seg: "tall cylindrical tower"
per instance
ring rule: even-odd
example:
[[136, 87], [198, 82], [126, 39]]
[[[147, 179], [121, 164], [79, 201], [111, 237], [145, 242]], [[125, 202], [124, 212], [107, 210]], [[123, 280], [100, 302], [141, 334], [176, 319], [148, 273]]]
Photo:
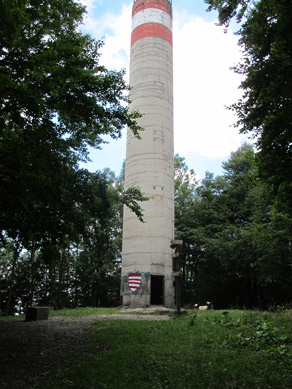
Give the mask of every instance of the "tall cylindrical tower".
[[123, 306], [135, 307], [153, 305], [163, 305], [169, 307], [174, 305], [174, 291], [172, 274], [172, 263], [170, 243], [174, 236], [174, 192], [173, 125], [173, 59], [172, 36], [172, 0], [135, 0], [132, 9], [132, 25], [130, 71], [130, 85], [132, 89], [130, 96], [130, 110], [138, 110], [144, 115], [138, 122], [145, 129], [141, 134], [142, 140], [136, 139], [129, 129], [127, 135], [127, 149], [125, 171], [125, 187], [138, 186], [145, 195], [149, 197], [149, 201], [141, 203], [144, 210], [144, 223], [140, 222], [134, 214], [125, 207], [123, 225], [122, 274], [121, 294]]

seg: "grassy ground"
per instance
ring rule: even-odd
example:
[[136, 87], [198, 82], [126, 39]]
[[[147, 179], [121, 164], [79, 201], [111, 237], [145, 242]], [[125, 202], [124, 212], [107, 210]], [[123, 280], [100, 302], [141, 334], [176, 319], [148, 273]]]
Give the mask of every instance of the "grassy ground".
[[60, 310], [50, 310], [50, 317], [62, 316], [69, 317], [82, 317], [92, 315], [100, 315], [104, 314], [108, 315], [113, 314], [118, 312], [118, 308], [92, 308], [89, 307], [85, 308], [68, 309]]
[[[64, 370], [61, 363], [58, 369], [41, 384], [39, 388], [181, 388], [217, 388], [276, 388], [292, 388], [292, 311], [285, 311], [272, 314], [249, 311], [219, 311], [188, 312], [188, 317], [174, 318], [168, 321], [149, 322], [139, 321], [97, 321], [93, 323], [90, 343], [85, 346], [86, 352], [80, 349], [80, 359], [75, 360], [70, 369]], [[71, 314], [83, 316], [84, 310], [74, 310]], [[105, 313], [115, 312], [106, 310]]]

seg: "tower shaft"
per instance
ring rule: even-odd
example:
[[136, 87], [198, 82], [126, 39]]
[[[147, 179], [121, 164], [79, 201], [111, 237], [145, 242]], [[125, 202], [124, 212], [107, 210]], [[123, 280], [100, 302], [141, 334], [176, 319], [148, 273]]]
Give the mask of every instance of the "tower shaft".
[[138, 110], [144, 115], [138, 122], [145, 129], [141, 134], [142, 140], [136, 139], [129, 129], [127, 135], [127, 149], [125, 171], [125, 187], [138, 186], [150, 200], [141, 204], [144, 211], [144, 223], [139, 222], [136, 216], [125, 207], [123, 225], [122, 274], [121, 293], [124, 305], [133, 306], [146, 306], [156, 304], [168, 306], [173, 306], [174, 300], [173, 280], [171, 276], [172, 264], [170, 242], [174, 235], [174, 205], [173, 116], [173, 59], [172, 36], [172, 6], [170, 0], [136, 0], [133, 5], [130, 68], [130, 85], [132, 89], [130, 96], [130, 110]]

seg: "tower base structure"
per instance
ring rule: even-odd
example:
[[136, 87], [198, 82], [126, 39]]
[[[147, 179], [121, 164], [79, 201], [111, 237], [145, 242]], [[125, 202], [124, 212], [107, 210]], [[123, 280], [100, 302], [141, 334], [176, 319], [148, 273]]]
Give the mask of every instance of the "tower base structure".
[[[155, 305], [168, 307], [169, 308], [173, 308], [174, 304], [174, 297], [173, 278], [172, 276], [166, 277], [160, 274], [155, 274], [148, 272], [137, 272], [135, 273], [130, 273], [122, 277], [122, 305], [131, 308], [138, 308], [147, 307]], [[141, 286], [134, 290], [132, 281], [134, 277], [137, 283], [141, 282]]]

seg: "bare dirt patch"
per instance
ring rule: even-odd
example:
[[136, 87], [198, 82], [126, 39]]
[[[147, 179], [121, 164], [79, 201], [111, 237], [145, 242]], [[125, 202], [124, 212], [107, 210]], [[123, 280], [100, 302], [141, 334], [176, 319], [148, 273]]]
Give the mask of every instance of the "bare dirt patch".
[[74, 359], [80, 358], [87, 352], [85, 346], [90, 338], [92, 323], [99, 320], [141, 320], [145, 321], [154, 320], [168, 320], [170, 317], [166, 311], [161, 315], [153, 315], [151, 311], [124, 310], [128, 313], [126, 314], [94, 315], [83, 317], [50, 317], [48, 321], [26, 322], [24, 320], [4, 319], [0, 319], [0, 388], [32, 388], [54, 368], [58, 368], [58, 363], [62, 358], [62, 368], [64, 368], [64, 355], [68, 356], [65, 368], [70, 366]]

